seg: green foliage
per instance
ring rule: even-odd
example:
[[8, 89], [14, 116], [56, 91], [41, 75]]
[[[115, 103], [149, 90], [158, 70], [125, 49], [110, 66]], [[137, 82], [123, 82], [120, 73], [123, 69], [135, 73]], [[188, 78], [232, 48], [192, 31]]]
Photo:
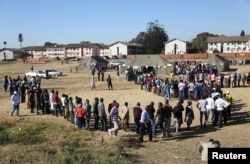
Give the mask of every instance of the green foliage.
[[48, 42], [48, 41], [44, 43], [44, 46], [54, 46], [59, 44], [56, 43]]
[[240, 36], [245, 36], [245, 31], [243, 29], [240, 34]]
[[168, 36], [165, 31], [163, 27], [164, 26], [159, 25], [159, 23], [157, 20], [154, 22], [150, 22], [148, 23], [148, 27], [147, 32], [145, 38], [145, 44], [146, 50], [148, 54], [157, 54], [162, 53], [164, 46], [164, 42], [168, 41]]
[[153, 21], [155, 22], [149, 22], [148, 25], [146, 32], [141, 32], [137, 35], [138, 36], [130, 41], [133, 42], [141, 44], [144, 46], [145, 46], [146, 52], [148, 54], [159, 54], [163, 52], [164, 46], [164, 42], [168, 41], [168, 35], [167, 35], [163, 26], [159, 24], [158, 20]]
[[93, 137], [93, 132], [85, 131], [79, 131], [79, 129], [72, 127], [65, 127], [65, 126], [49, 122], [28, 122], [25, 119], [25, 122], [15, 121], [17, 122], [0, 122], [0, 142], [1, 148], [0, 159], [0, 163], [54, 163], [67, 164], [90, 163], [97, 164], [101, 163], [106, 164], [114, 164], [118, 163], [125, 164], [136, 163], [138, 156], [135, 156], [123, 153], [129, 148], [134, 148], [129, 146], [127, 140], [118, 140], [106, 142], [97, 142], [95, 137]]
[[197, 37], [193, 39], [191, 43], [192, 45], [192, 51], [198, 53], [206, 53], [207, 49], [207, 38], [210, 37], [218, 36], [220, 35], [211, 34], [207, 32], [204, 32], [199, 34], [196, 36]]
[[145, 45], [145, 39], [146, 33], [145, 32], [141, 32], [135, 37], [137, 38], [133, 38], [130, 42], [132, 43], [136, 43], [140, 44]]
[[34, 57], [32, 55], [26, 52], [23, 51], [21, 52], [17, 55], [17, 59], [18, 58], [25, 60], [27, 59], [25, 58], [32, 56], [30, 57]]

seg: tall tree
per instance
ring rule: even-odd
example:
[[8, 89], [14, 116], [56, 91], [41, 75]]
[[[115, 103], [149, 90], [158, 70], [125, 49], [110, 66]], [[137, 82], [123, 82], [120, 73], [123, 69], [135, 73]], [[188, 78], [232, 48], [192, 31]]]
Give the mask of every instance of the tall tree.
[[133, 42], [141, 44], [145, 47], [147, 55], [148, 54], [159, 54], [163, 52], [164, 46], [164, 42], [168, 41], [168, 35], [167, 35], [163, 26], [159, 24], [158, 20], [153, 21], [155, 22], [150, 22], [148, 23], [148, 27], [146, 32], [140, 32], [136, 37], [129, 42]]
[[168, 41], [168, 35], [167, 35], [163, 26], [159, 24], [158, 20], [153, 21], [155, 22], [149, 22], [148, 25], [147, 31], [145, 37], [145, 42], [144, 44], [146, 48], [147, 53], [150, 54], [159, 54], [163, 52], [164, 46], [164, 42]]
[[240, 36], [245, 36], [245, 33], [243, 29], [240, 34]]
[[199, 34], [196, 36], [197, 37], [193, 39], [191, 43], [192, 45], [192, 49], [189, 51], [196, 53], [203, 53], [207, 52], [207, 38], [209, 37], [213, 37], [218, 36], [220, 35], [211, 34], [207, 32], [204, 32]]
[[19, 33], [18, 38], [18, 42], [20, 42], [20, 49], [22, 49], [22, 47], [23, 37], [21, 33]]
[[7, 42], [5, 40], [3, 43], [5, 47], [6, 50], [6, 48]]
[[141, 32], [135, 37], [137, 38], [133, 38], [130, 42], [134, 43], [138, 43], [144, 45], [145, 45], [145, 39], [146, 33], [145, 32]]

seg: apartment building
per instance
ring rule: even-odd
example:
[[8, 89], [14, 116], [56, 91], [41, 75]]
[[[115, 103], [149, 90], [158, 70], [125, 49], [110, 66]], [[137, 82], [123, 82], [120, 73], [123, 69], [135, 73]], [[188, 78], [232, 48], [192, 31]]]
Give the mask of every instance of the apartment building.
[[212, 53], [215, 51], [222, 53], [235, 53], [246, 52], [250, 52], [250, 35], [246, 35], [244, 36], [225, 36], [213, 37], [209, 37], [207, 38], [207, 42], [208, 46], [207, 53]]

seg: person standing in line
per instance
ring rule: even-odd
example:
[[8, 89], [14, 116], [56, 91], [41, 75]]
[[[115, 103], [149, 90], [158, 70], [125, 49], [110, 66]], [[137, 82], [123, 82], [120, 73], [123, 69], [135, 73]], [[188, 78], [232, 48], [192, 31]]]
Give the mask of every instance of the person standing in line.
[[73, 125], [74, 123], [74, 118], [75, 114], [74, 111], [75, 113], [74, 109], [75, 107], [73, 102], [73, 98], [71, 97], [69, 97], [69, 104], [68, 102], [69, 107], [70, 117], [70, 121]]
[[4, 92], [7, 92], [9, 83], [8, 78], [8, 76], [5, 76], [3, 79], [2, 83], [4, 90]]
[[148, 111], [148, 106], [146, 106], [141, 115], [140, 122], [140, 130], [139, 141], [143, 142], [143, 138], [146, 130], [147, 130], [149, 138], [149, 141], [152, 142], [152, 130], [150, 121], [150, 117]]
[[50, 93], [49, 94], [50, 108], [50, 112], [53, 114], [51, 115], [55, 115], [55, 109], [53, 101], [54, 90], [52, 89]]
[[140, 121], [142, 110], [140, 106], [140, 102], [137, 102], [135, 108], [134, 106], [133, 111], [135, 126], [135, 132], [138, 136], [139, 132], [140, 126]]
[[171, 119], [173, 110], [171, 105], [169, 105], [169, 100], [167, 99], [165, 99], [165, 103], [164, 108], [166, 111], [165, 119], [165, 123], [164, 126], [166, 130], [167, 128], [167, 137], [171, 137], [170, 131], [171, 123]]
[[227, 101], [221, 98], [221, 95], [218, 93], [216, 97], [215, 104], [215, 106], [217, 110], [217, 117], [218, 117], [216, 120], [214, 124], [214, 126], [216, 125], [217, 121], [218, 118], [218, 123], [219, 128], [222, 128], [222, 118], [226, 109], [228, 106], [229, 105]]
[[172, 127], [175, 128], [175, 132], [178, 136], [179, 135], [180, 123], [181, 125], [182, 119], [182, 111], [184, 111], [184, 108], [182, 104], [183, 104], [183, 99], [180, 99], [177, 104], [173, 109], [173, 113], [174, 121]]
[[17, 93], [18, 92], [14, 91], [12, 96], [11, 97], [11, 101], [13, 108], [12, 109], [11, 116], [13, 116], [14, 112], [16, 112], [16, 116], [19, 117], [19, 110], [20, 98]]
[[49, 94], [47, 89], [44, 89], [43, 94], [40, 96], [43, 96], [42, 101], [43, 99], [43, 108], [45, 109], [43, 109], [46, 114], [50, 114], [50, 110], [49, 107], [50, 109], [49, 105], [50, 107]]
[[246, 85], [246, 79], [247, 81], [246, 77], [247, 77], [245, 73], [243, 73], [242, 76], [242, 86], [245, 87]]
[[45, 100], [44, 99], [45, 95], [44, 97], [45, 92], [45, 88], [44, 90], [41, 90], [41, 93], [39, 97], [40, 106], [40, 110], [41, 109], [43, 114], [45, 114]]
[[[204, 129], [208, 128], [206, 126], [208, 118], [207, 113], [206, 104], [207, 106], [207, 101], [205, 95], [204, 96], [203, 94], [202, 99], [198, 100], [197, 107], [200, 111], [200, 128], [206, 128]], [[204, 125], [203, 123], [203, 115], [205, 118]]]
[[76, 110], [75, 109], [76, 117], [77, 127], [80, 129], [84, 129], [85, 125], [85, 121], [84, 118], [85, 114], [84, 110], [82, 106], [82, 104], [78, 104]]
[[228, 103], [229, 104], [227, 108], [227, 112], [226, 115], [227, 119], [231, 119], [231, 107], [233, 100], [232, 95], [231, 97], [230, 92], [228, 89], [226, 92], [226, 99]]
[[209, 94], [208, 98], [206, 98], [207, 104], [206, 103], [207, 114], [208, 120], [210, 116], [211, 122], [215, 121], [214, 120], [214, 99], [212, 97], [213, 92]]
[[122, 128], [126, 133], [129, 129], [129, 113], [128, 102], [125, 102], [124, 106], [121, 108], [120, 115], [122, 126]]
[[192, 101], [191, 100], [187, 100], [189, 101], [186, 103], [188, 103], [186, 107], [185, 117], [185, 121], [187, 125], [187, 130], [190, 130], [190, 125], [191, 127], [192, 122], [194, 119], [194, 114], [192, 105]]
[[117, 79], [120, 80], [120, 71], [118, 70], [120, 70], [119, 66], [115, 69], [117, 69]]
[[[113, 100], [108, 106], [108, 113], [110, 113], [111, 109], [115, 106], [116, 100]], [[111, 128], [113, 126], [111, 117], [109, 114], [109, 127]]]
[[111, 77], [110, 76], [109, 74], [108, 77], [106, 81], [107, 81], [108, 89], [109, 90], [113, 90], [112, 81]]
[[237, 87], [240, 87], [241, 77], [241, 73], [237, 73], [236, 75], [237, 83]]
[[162, 135], [163, 139], [166, 135], [165, 134], [165, 129], [163, 125], [163, 124], [165, 120], [166, 112], [165, 108], [163, 108], [163, 106], [162, 102], [159, 102], [158, 105], [158, 109], [155, 116], [155, 120], [157, 120], [154, 125], [153, 128], [153, 132], [152, 132], [154, 137], [156, 137], [156, 131], [158, 126], [160, 126], [162, 133]]
[[91, 105], [89, 103], [89, 99], [86, 99], [85, 104], [85, 108], [84, 106], [85, 112], [86, 121], [86, 125], [85, 129], [88, 130], [90, 129], [90, 125], [88, 124], [90, 124], [91, 112]]
[[65, 108], [65, 103], [66, 95], [63, 93], [59, 99], [61, 100], [59, 100], [60, 104], [60, 108], [63, 114], [65, 119], [66, 119]]
[[90, 81], [91, 89], [92, 90], [96, 90], [95, 79], [95, 78], [92, 74], [91, 79], [91, 83]]
[[103, 67], [101, 73], [101, 80], [104, 81], [104, 75], [105, 71]]
[[58, 91], [55, 91], [54, 95], [53, 96], [53, 102], [55, 109], [55, 113], [58, 118], [58, 113], [59, 111], [61, 116], [62, 116], [62, 112], [60, 104], [60, 99]]
[[99, 119], [101, 123], [100, 130], [102, 131], [106, 131], [107, 129], [107, 122], [105, 108], [104, 104], [103, 100], [104, 102], [103, 98], [101, 98], [99, 99], [98, 108], [98, 113]]
[[92, 112], [94, 116], [94, 121], [95, 119], [94, 124], [94, 129], [97, 130], [98, 130], [98, 124], [99, 120], [98, 109], [99, 98], [95, 97], [94, 101], [93, 106]]
[[148, 112], [150, 120], [151, 126], [152, 127], [153, 127], [155, 123], [154, 116], [155, 110], [154, 106], [154, 102], [152, 101], [148, 106]]
[[69, 98], [67, 94], [65, 94], [64, 104], [65, 106], [64, 113], [64, 117], [68, 122], [70, 117], [69, 108]]
[[30, 113], [34, 113], [35, 105], [35, 89], [33, 88], [30, 89], [29, 99], [30, 109]]
[[109, 135], [113, 135], [113, 137], [116, 137], [118, 135], [118, 131], [119, 127], [118, 124], [119, 112], [118, 107], [119, 109], [119, 103], [116, 102], [114, 107], [113, 107], [110, 112], [112, 123], [113, 121], [114, 128], [110, 129], [108, 129], [108, 131]]

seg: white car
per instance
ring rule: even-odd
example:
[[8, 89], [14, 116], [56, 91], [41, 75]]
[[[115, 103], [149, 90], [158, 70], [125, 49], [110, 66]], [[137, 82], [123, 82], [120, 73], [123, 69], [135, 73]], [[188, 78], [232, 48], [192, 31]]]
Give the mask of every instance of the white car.
[[48, 71], [48, 75], [51, 76], [62, 76], [63, 74], [63, 72], [58, 71], [54, 69], [48, 69], [43, 71], [46, 73], [46, 71]]
[[26, 77], [34, 77], [38, 76], [42, 78], [46, 78], [46, 75], [44, 71], [32, 70], [34, 71], [32, 71], [25, 73]]

